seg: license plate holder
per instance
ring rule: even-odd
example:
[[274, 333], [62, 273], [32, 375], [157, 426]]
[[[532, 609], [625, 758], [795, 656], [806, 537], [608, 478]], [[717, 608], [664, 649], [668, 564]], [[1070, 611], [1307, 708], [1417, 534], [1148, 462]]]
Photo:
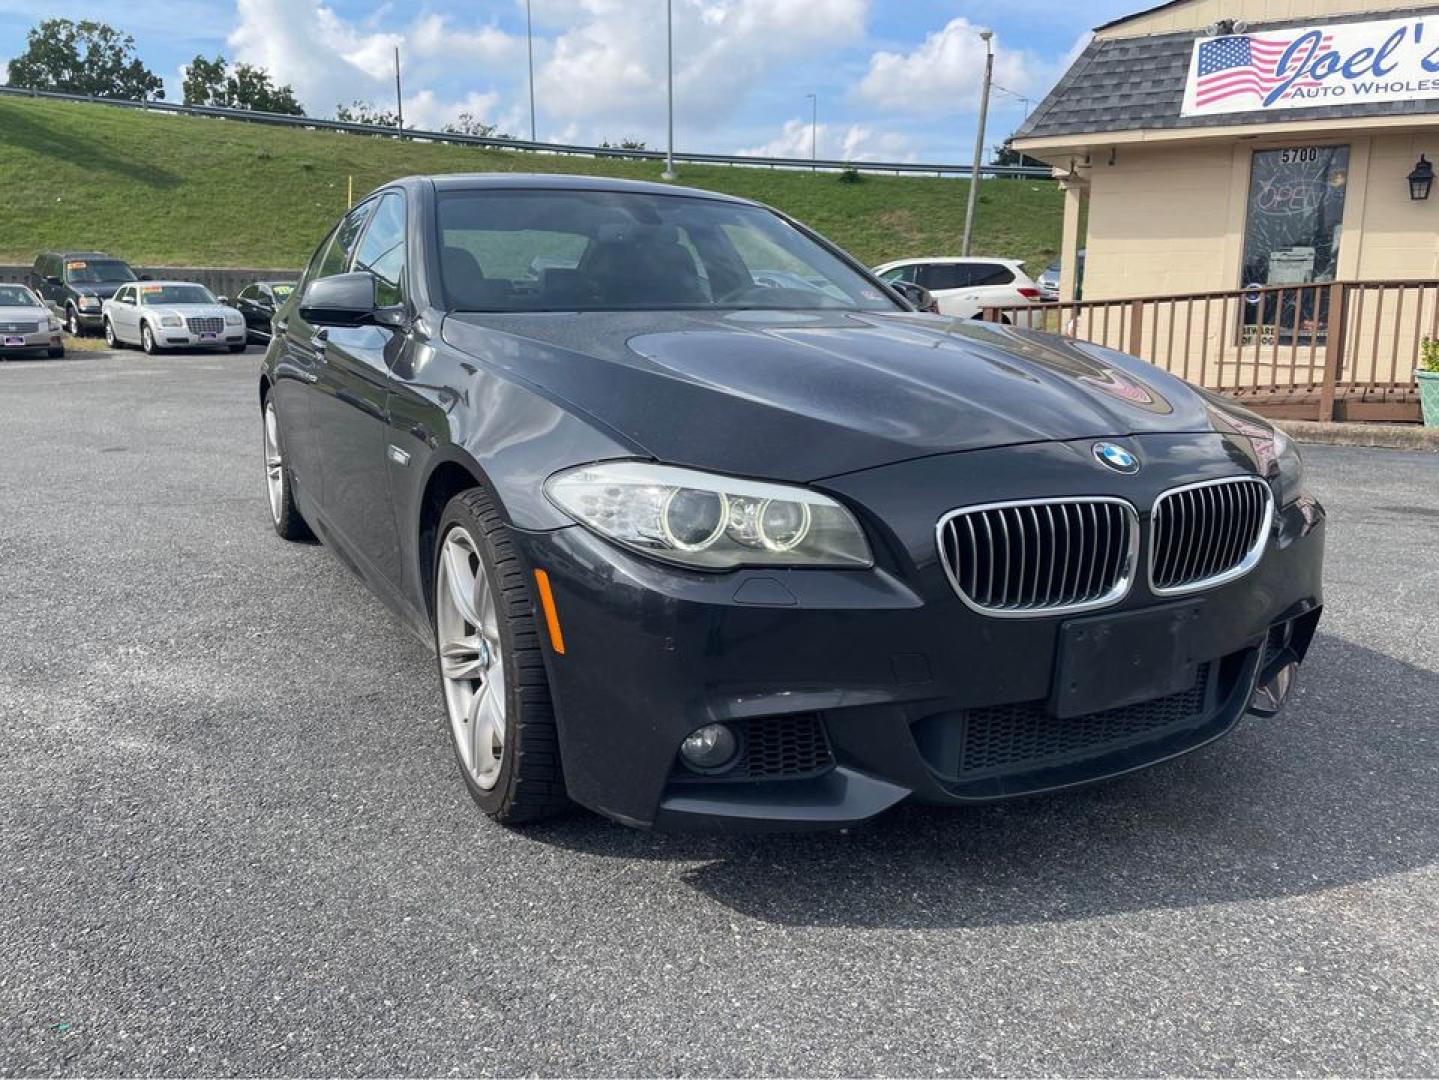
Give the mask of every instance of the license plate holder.
[[26, 343], [24, 336], [16, 336], [6, 335], [3, 340], [4, 345], [9, 347], [20, 346], [24, 346]]
[[216, 340], [218, 336], [216, 332], [201, 332], [199, 336], [202, 341]]
[[1199, 616], [1204, 601], [1189, 601], [1133, 612], [1076, 618], [1061, 625], [1049, 705], [1051, 714], [1062, 719], [1112, 709], [1180, 692], [1194, 685], [1198, 662], [1191, 652], [1195, 637], [1190, 629]]

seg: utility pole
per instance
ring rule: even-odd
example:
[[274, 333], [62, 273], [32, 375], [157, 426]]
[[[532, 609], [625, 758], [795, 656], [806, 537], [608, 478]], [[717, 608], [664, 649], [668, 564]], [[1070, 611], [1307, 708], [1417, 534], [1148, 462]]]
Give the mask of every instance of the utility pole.
[[961, 252], [964, 257], [970, 255], [973, 235], [973, 228], [983, 155], [987, 112], [993, 69], [992, 30], [982, 30], [980, 36], [986, 45], [986, 61], [981, 96], [980, 107], [969, 190]]
[[673, 53], [673, 0], [666, 0], [667, 14], [667, 77], [668, 99], [668, 145], [665, 170], [662, 174], [663, 179], [673, 181], [677, 176], [674, 166], [674, 76]]
[[817, 94], [811, 93], [805, 96], [811, 101], [812, 109], [811, 140], [811, 149], [812, 171], [816, 171], [817, 167], [813, 164], [817, 159]]
[[533, 53], [532, 23], [531, 14], [531, 0], [526, 0], [527, 47], [529, 72], [529, 90], [530, 128], [531, 142], [537, 142], [535, 112], [535, 99]]
[[394, 50], [395, 78], [397, 109], [397, 129], [402, 131], [404, 127], [403, 118], [402, 90], [401, 81], [400, 52], [397, 45]]

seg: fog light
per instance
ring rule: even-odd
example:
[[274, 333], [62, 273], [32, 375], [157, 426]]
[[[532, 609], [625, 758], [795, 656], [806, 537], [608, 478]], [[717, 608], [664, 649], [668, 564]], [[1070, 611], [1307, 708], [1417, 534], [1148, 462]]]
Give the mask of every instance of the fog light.
[[732, 728], [724, 724], [709, 724], [697, 729], [684, 739], [680, 749], [681, 756], [686, 766], [697, 772], [714, 773], [723, 771], [733, 763], [738, 753], [738, 739]]

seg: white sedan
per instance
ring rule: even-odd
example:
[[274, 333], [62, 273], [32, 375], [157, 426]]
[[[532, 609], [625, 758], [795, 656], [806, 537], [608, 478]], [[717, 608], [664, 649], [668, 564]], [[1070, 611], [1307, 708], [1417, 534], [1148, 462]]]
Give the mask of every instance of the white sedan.
[[959, 318], [974, 318], [986, 307], [1022, 306], [1039, 301], [1042, 295], [1039, 287], [1025, 272], [1021, 260], [988, 257], [926, 257], [890, 261], [874, 268], [873, 272], [885, 282], [909, 281], [928, 289], [937, 303], [941, 314]]
[[239, 311], [221, 304], [204, 286], [195, 283], [172, 281], [140, 281], [124, 285], [102, 305], [102, 324], [107, 343], [116, 348], [129, 344], [139, 345], [146, 353], [155, 353], [167, 348], [184, 347], [226, 347], [232, 352], [242, 352], [246, 345], [245, 323]]

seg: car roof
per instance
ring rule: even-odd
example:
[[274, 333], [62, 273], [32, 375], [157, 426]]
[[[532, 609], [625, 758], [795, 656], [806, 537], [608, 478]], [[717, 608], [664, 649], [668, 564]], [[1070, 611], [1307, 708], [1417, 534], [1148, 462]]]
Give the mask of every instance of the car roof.
[[431, 183], [437, 191], [486, 190], [580, 190], [694, 197], [756, 206], [752, 201], [705, 190], [664, 183], [558, 173], [503, 173], [463, 173], [405, 177], [384, 187], [411, 186], [426, 182]]
[[998, 263], [1013, 267], [1023, 266], [1023, 260], [997, 256], [924, 256], [893, 260], [879, 265], [887, 268], [899, 266], [919, 264], [973, 264]]
[[163, 280], [149, 280], [129, 282], [123, 283], [127, 285], [134, 285], [143, 287], [158, 286], [173, 286], [180, 285], [189, 286], [206, 287], [201, 283], [188, 280]]
[[107, 253], [98, 251], [69, 251], [61, 250], [57, 251], [44, 252], [45, 255], [54, 255], [65, 259], [84, 258], [95, 258], [114, 259], [117, 257], [112, 256]]

